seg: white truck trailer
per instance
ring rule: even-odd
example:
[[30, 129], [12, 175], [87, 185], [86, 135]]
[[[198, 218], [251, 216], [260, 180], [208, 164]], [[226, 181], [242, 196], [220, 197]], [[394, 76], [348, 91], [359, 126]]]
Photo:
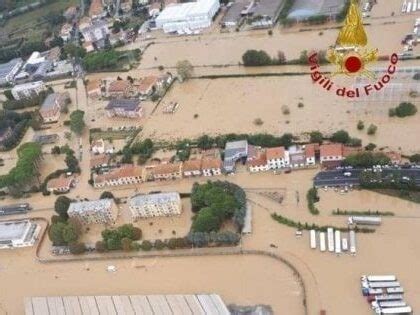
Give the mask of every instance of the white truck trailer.
[[387, 308], [376, 308], [375, 310], [376, 314], [386, 315], [386, 314], [405, 315], [409, 315], [413, 314], [412, 308], [409, 306], [404, 306], [406, 307]]
[[325, 232], [320, 232], [319, 237], [320, 248], [321, 252], [325, 252], [326, 250], [326, 237]]
[[387, 281], [385, 282], [368, 282], [368, 286], [371, 288], [386, 288], [399, 287], [401, 286], [399, 282], [397, 281]]
[[317, 245], [316, 236], [316, 231], [314, 230], [310, 230], [310, 245], [311, 249], [316, 249]]
[[383, 308], [402, 307], [407, 306], [406, 302], [402, 301], [373, 301], [371, 304], [373, 309], [378, 307]]
[[327, 230], [327, 234], [328, 250], [330, 252], [334, 252], [334, 232], [333, 228], [328, 228]]
[[340, 254], [341, 252], [341, 232], [338, 230], [336, 230], [335, 233], [335, 252], [336, 254]]
[[350, 246], [350, 250], [351, 254], [355, 255], [356, 253], [356, 235], [355, 231], [351, 230], [349, 233]]
[[394, 275], [362, 275], [361, 278], [362, 281], [377, 282], [396, 281], [397, 279], [398, 278]]
[[379, 301], [396, 301], [403, 300], [403, 295], [399, 294], [393, 294], [388, 295], [384, 294], [385, 295], [379, 295], [375, 296], [374, 300]]
[[388, 294], [400, 294], [404, 293], [404, 289], [401, 287], [390, 287], [392, 288], [387, 288], [386, 290]]
[[380, 225], [382, 221], [381, 217], [365, 216], [350, 216], [348, 219], [348, 224], [351, 225]]
[[344, 251], [348, 251], [348, 242], [347, 238], [343, 238], [342, 241], [342, 250]]

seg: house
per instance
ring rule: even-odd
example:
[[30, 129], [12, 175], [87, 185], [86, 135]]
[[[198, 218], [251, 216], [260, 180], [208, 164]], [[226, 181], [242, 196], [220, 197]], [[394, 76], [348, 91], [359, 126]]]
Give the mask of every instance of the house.
[[269, 166], [267, 162], [267, 157], [266, 152], [262, 151], [264, 152], [259, 152], [257, 158], [253, 159], [247, 163], [248, 165], [249, 171], [253, 173], [256, 172], [266, 171], [269, 170]]
[[88, 201], [74, 202], [70, 203], [68, 211], [68, 217], [76, 219], [83, 224], [114, 224], [117, 218], [118, 214], [118, 209], [113, 199], [99, 199], [101, 200]]
[[121, 0], [120, 5], [120, 9], [124, 12], [122, 13], [127, 13], [131, 11], [132, 9], [132, 0]]
[[37, 96], [38, 96], [41, 91], [45, 90], [45, 86], [43, 82], [41, 81], [38, 81], [34, 82], [26, 83], [18, 85], [17, 85], [12, 88], [11, 92], [13, 96], [16, 100], [20, 100], [26, 98], [31, 98]]
[[113, 117], [118, 116], [116, 117], [135, 118], [142, 118], [144, 111], [141, 105], [139, 100], [131, 99], [112, 99], [105, 108], [107, 113], [108, 117]]
[[70, 96], [68, 92], [64, 93], [53, 93], [48, 95], [42, 104], [39, 113], [44, 123], [49, 123], [58, 121], [60, 116], [61, 111], [70, 101]]
[[86, 25], [83, 29], [80, 29], [81, 32], [86, 44], [86, 43], [90, 43], [98, 49], [102, 49], [105, 44], [105, 41], [110, 33], [110, 31], [106, 22], [104, 21], [96, 21], [90, 25]]
[[93, 141], [91, 145], [91, 149], [94, 154], [104, 154], [104, 153], [108, 154], [112, 154], [114, 151], [114, 150], [113, 146], [109, 144], [107, 145], [103, 139], [99, 139], [94, 141]]
[[245, 161], [248, 155], [248, 144], [247, 140], [241, 140], [239, 141], [227, 142], [225, 148], [225, 153], [223, 167], [224, 168], [226, 172], [233, 172], [235, 168], [235, 163], [239, 160], [243, 159], [245, 163]]
[[105, 17], [107, 13], [104, 9], [102, 4], [102, 0], [91, 0], [91, 4], [89, 10], [89, 16], [93, 19], [99, 19]]
[[288, 167], [290, 162], [289, 156], [289, 152], [284, 149], [286, 148], [282, 147], [274, 147], [272, 148], [268, 148], [266, 149], [266, 153], [267, 163], [270, 169], [277, 169], [281, 168]]
[[74, 187], [75, 181], [73, 177], [68, 177], [60, 176], [60, 177], [49, 180], [47, 184], [47, 190], [50, 192], [55, 192], [64, 193], [69, 192], [72, 187]]
[[132, 185], [139, 184], [143, 182], [143, 169], [134, 165], [128, 164], [112, 170], [109, 173], [98, 175], [94, 178], [94, 187], [99, 188], [109, 186]]
[[202, 160], [202, 165], [201, 167], [203, 176], [217, 176], [222, 174], [222, 168], [223, 164], [221, 159], [217, 157], [203, 157]]
[[131, 83], [127, 80], [117, 80], [109, 83], [108, 87], [107, 92], [108, 97], [121, 98], [129, 97], [131, 90]]
[[61, 27], [60, 33], [60, 37], [64, 40], [62, 41], [67, 42], [71, 37], [71, 32], [73, 28], [72, 24], [66, 23]]
[[79, 29], [81, 32], [86, 28], [92, 25], [92, 19], [89, 17], [85, 16], [81, 18], [79, 22]]
[[250, 145], [248, 145], [247, 161], [251, 161], [258, 158], [259, 157], [261, 148], [256, 146]]
[[182, 173], [181, 169], [182, 167], [181, 163], [169, 163], [167, 164], [161, 164], [156, 166], [151, 170], [151, 174], [154, 180], [164, 180], [181, 178], [182, 177]]
[[319, 145], [317, 144], [308, 144], [306, 145], [305, 146], [305, 151], [306, 165], [308, 166], [317, 164], [316, 163], [316, 154], [315, 152], [317, 147], [319, 147]]
[[91, 156], [90, 161], [90, 169], [93, 170], [97, 170], [109, 167], [110, 161], [110, 156], [105, 154], [98, 154], [100, 155], [95, 155]]
[[90, 80], [87, 84], [86, 88], [88, 97], [92, 99], [96, 99], [100, 97], [101, 97], [102, 93], [101, 84], [101, 80], [97, 79], [95, 80]]
[[162, 193], [143, 195], [138, 195], [130, 198], [129, 202], [129, 207], [133, 220], [136, 221], [141, 218], [145, 218], [163, 216], [169, 216], [180, 215], [182, 210], [182, 205], [181, 201], [180, 194], [175, 192], [166, 192]]
[[304, 149], [300, 146], [298, 145], [294, 145], [288, 148], [289, 155], [289, 161], [290, 159], [289, 166], [292, 168], [298, 168], [305, 167], [306, 163], [306, 158]]
[[2, 85], [14, 82], [15, 77], [19, 71], [23, 64], [23, 60], [20, 58], [15, 58], [6, 63], [2, 64], [0, 64], [0, 85]]
[[156, 88], [158, 81], [159, 81], [157, 76], [147, 76], [143, 78], [142, 78], [139, 83], [138, 82], [137, 89], [138, 93], [142, 96], [149, 96], [153, 94], [156, 89]]
[[201, 174], [201, 166], [202, 162], [201, 159], [196, 159], [198, 160], [189, 160], [184, 162], [183, 165], [182, 170], [183, 168], [183, 173], [184, 177], [200, 176]]
[[64, 11], [63, 16], [64, 16], [66, 20], [70, 21], [74, 19], [77, 15], [78, 10], [77, 7], [73, 6], [71, 6]]
[[331, 143], [333, 144], [322, 144], [320, 147], [320, 162], [322, 166], [329, 168], [333, 168], [337, 166], [341, 165], [341, 163], [344, 159], [343, 153], [344, 147], [343, 149], [343, 144]]

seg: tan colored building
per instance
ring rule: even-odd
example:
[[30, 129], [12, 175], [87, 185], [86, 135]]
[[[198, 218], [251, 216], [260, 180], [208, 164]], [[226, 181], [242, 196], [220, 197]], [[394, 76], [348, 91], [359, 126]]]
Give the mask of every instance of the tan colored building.
[[106, 174], [97, 175], [94, 179], [94, 187], [97, 188], [110, 186], [131, 185], [139, 184], [143, 182], [143, 169], [137, 166], [128, 164], [112, 170]]
[[180, 163], [170, 163], [168, 164], [161, 164], [154, 167], [151, 171], [152, 176], [154, 180], [164, 180], [181, 178], [182, 176], [182, 164]]
[[183, 165], [182, 170], [183, 168], [183, 176], [186, 177], [199, 176], [202, 174], [201, 170], [201, 166], [202, 162], [201, 159], [196, 159], [198, 160], [189, 160], [184, 162]]
[[89, 98], [94, 99], [101, 97], [102, 93], [101, 86], [101, 80], [90, 80], [87, 84], [86, 88], [87, 94]]
[[70, 96], [68, 92], [64, 93], [54, 93], [47, 96], [40, 108], [39, 113], [42, 118], [44, 123], [49, 123], [58, 121], [60, 116], [61, 109], [65, 107], [70, 101]]
[[181, 199], [179, 193], [173, 192], [163, 193], [144, 195], [138, 195], [131, 198], [129, 202], [129, 207], [133, 220], [135, 221], [141, 218], [145, 218], [163, 216], [169, 216], [180, 215], [182, 210], [182, 206]]
[[109, 98], [110, 97], [121, 98], [128, 97], [130, 96], [131, 90], [131, 84], [129, 81], [125, 80], [117, 80], [109, 83], [108, 90], [107, 90]]
[[210, 157], [203, 157], [202, 162], [202, 175], [205, 176], [217, 176], [222, 174], [222, 166], [223, 164], [221, 159], [220, 158]]
[[114, 224], [117, 218], [118, 214], [118, 210], [116, 205], [113, 199], [102, 199], [98, 200], [90, 201], [73, 202], [69, 205], [68, 214], [70, 218], [74, 218], [78, 220], [83, 224]]
[[60, 176], [59, 178], [55, 178], [48, 181], [47, 186], [47, 190], [50, 192], [57, 192], [64, 193], [69, 191], [73, 187], [75, 182], [73, 177], [68, 177]]

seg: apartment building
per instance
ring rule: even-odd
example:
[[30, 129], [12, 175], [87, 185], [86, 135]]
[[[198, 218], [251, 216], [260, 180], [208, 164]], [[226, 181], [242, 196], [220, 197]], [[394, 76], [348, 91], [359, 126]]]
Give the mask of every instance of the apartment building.
[[343, 144], [340, 144], [335, 143], [331, 144], [322, 144], [320, 147], [320, 161], [323, 167], [334, 167], [339, 166], [344, 159], [343, 152], [344, 148]]
[[202, 161], [198, 159], [196, 160], [189, 160], [184, 162], [183, 165], [182, 170], [183, 168], [183, 176], [186, 177], [201, 176], [202, 172], [201, 169], [202, 165]]
[[16, 75], [19, 71], [23, 64], [23, 60], [20, 58], [15, 58], [6, 63], [2, 64], [0, 64], [0, 85], [3, 85], [14, 82], [14, 79]]
[[94, 178], [94, 187], [96, 188], [117, 186], [124, 185], [130, 185], [139, 184], [143, 182], [143, 169], [139, 167], [134, 165], [128, 164], [112, 170], [109, 173], [98, 175]]
[[53, 93], [48, 95], [41, 106], [39, 112], [42, 119], [44, 123], [49, 123], [58, 121], [60, 116], [61, 110], [63, 108], [70, 102], [70, 96], [68, 92], [64, 93]]
[[265, 171], [269, 170], [269, 165], [267, 162], [267, 156], [265, 151], [264, 151], [257, 153], [257, 157], [251, 160], [247, 163], [248, 165], [249, 171], [252, 173], [258, 172]]
[[182, 170], [181, 172], [182, 164], [180, 163], [169, 163], [167, 164], [161, 164], [154, 167], [151, 171], [152, 176], [154, 180], [164, 180], [181, 178], [182, 176]]
[[223, 164], [220, 158], [214, 157], [203, 157], [202, 162], [201, 171], [202, 169], [202, 175], [205, 176], [217, 176], [222, 174], [222, 166]]
[[114, 117], [135, 118], [141, 118], [144, 112], [139, 100], [131, 99], [112, 99], [108, 104], [105, 109], [108, 117]]
[[282, 147], [275, 147], [271, 148], [267, 148], [266, 152], [267, 162], [270, 169], [277, 169], [281, 168], [288, 167], [290, 162], [289, 156], [289, 152], [284, 149], [286, 148]]
[[69, 207], [68, 212], [69, 217], [74, 218], [78, 220], [83, 224], [114, 224], [117, 218], [118, 210], [116, 205], [113, 199], [102, 199], [98, 200], [90, 201], [72, 202]]
[[33, 82], [17, 85], [12, 88], [11, 92], [13, 96], [16, 100], [20, 100], [26, 98], [31, 98], [37, 96], [41, 91], [45, 90], [45, 86], [43, 82], [41, 81], [35, 81], [37, 82]]
[[135, 221], [141, 218], [145, 218], [163, 216], [172, 216], [181, 214], [182, 208], [181, 199], [179, 193], [173, 192], [166, 193], [162, 193], [145, 195], [138, 195], [131, 198], [129, 202], [129, 207], [133, 220]]

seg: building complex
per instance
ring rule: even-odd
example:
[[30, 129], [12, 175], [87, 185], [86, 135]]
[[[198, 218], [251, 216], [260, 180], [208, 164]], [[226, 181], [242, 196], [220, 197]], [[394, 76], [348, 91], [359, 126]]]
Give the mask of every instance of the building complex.
[[181, 200], [179, 193], [173, 192], [163, 193], [144, 195], [138, 195], [131, 198], [129, 202], [129, 207], [133, 220], [137, 220], [141, 218], [155, 217], [162, 216], [172, 216], [181, 214], [182, 209]]
[[17, 220], [15, 221], [4, 221], [0, 222], [0, 249], [11, 249], [15, 248], [33, 246], [36, 240], [41, 229], [41, 226], [29, 220]]
[[69, 207], [68, 212], [69, 217], [74, 218], [78, 220], [83, 224], [93, 224], [97, 223], [108, 224], [115, 223], [118, 214], [118, 210], [113, 199], [99, 199], [101, 200], [88, 201], [72, 202]]

